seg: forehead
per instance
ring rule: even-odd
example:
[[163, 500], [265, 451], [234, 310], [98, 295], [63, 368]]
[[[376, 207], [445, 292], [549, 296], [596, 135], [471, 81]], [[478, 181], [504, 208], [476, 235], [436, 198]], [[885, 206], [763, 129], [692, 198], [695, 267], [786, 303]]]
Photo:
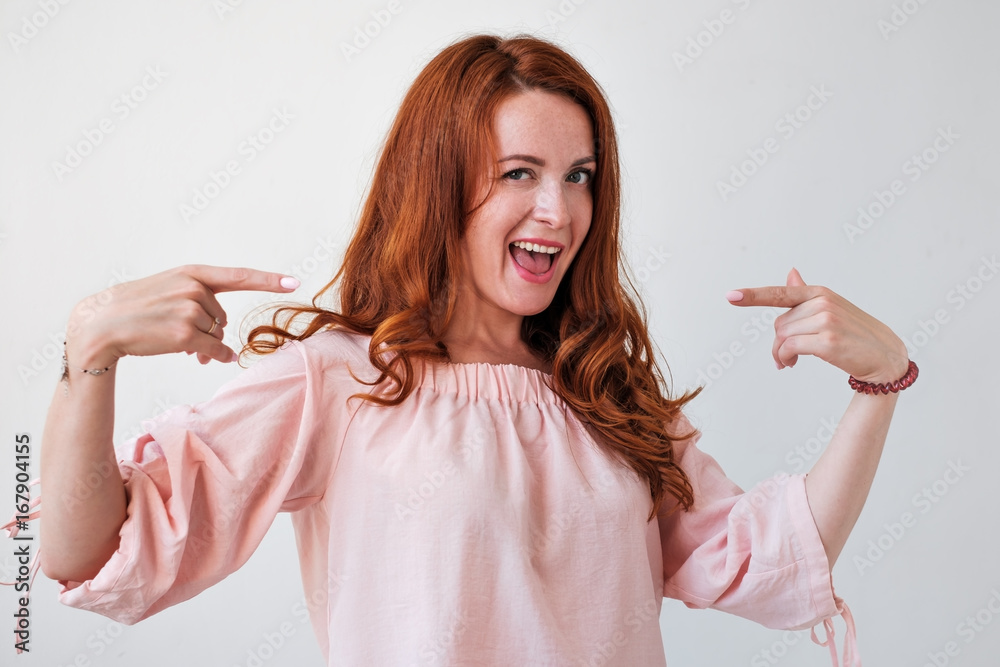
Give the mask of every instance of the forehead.
[[594, 153], [593, 128], [588, 113], [584, 108], [564, 95], [538, 90], [531, 90], [507, 98], [499, 106], [494, 121], [494, 131], [499, 150], [502, 154], [544, 152], [554, 159], [567, 156], [570, 162]]

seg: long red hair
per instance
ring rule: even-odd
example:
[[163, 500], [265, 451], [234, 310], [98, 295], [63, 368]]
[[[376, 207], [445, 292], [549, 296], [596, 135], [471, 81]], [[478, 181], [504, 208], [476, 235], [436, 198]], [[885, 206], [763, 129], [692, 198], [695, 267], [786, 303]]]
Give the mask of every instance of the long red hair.
[[[620, 249], [620, 178], [617, 142], [611, 112], [599, 85], [575, 59], [556, 45], [527, 35], [508, 39], [485, 35], [466, 38], [444, 49], [423, 69], [407, 92], [384, 144], [356, 230], [337, 275], [306, 305], [285, 305], [275, 309], [271, 324], [254, 327], [243, 350], [261, 354], [273, 351], [289, 340], [302, 340], [321, 330], [339, 327], [371, 336], [369, 359], [379, 374], [370, 393], [358, 395], [378, 405], [397, 405], [414, 390], [414, 361], [448, 362], [448, 352], [442, 338], [453, 315], [461, 272], [459, 245], [470, 213], [482, 202], [474, 202], [480, 180], [495, 163], [493, 120], [499, 105], [509, 97], [531, 89], [564, 95], [584, 108], [592, 120], [597, 161], [592, 181], [593, 214], [589, 232], [547, 310], [523, 320], [522, 339], [553, 368], [552, 388], [595, 434], [599, 443], [648, 482], [653, 504], [649, 519], [655, 517], [667, 493], [686, 509], [694, 502], [691, 484], [674, 459], [673, 439], [690, 436], [667, 430], [694, 392], [671, 401], [649, 337], [644, 310], [627, 274]], [[339, 290], [340, 312], [321, 306], [324, 296]]]

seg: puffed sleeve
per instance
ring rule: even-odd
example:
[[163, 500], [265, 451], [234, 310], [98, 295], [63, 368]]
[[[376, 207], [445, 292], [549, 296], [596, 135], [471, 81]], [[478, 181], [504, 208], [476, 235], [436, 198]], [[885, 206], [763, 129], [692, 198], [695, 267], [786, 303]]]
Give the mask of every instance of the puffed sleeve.
[[213, 398], [197, 406], [181, 406], [144, 425], [149, 431], [135, 440], [132, 459], [118, 461], [127, 494], [127, 517], [120, 531], [120, 547], [94, 578], [84, 582], [61, 582], [60, 601], [71, 606], [91, 610], [129, 625], [193, 596], [226, 577], [249, 559], [279, 511], [295, 511], [319, 500], [325, 490], [339, 443], [333, 433], [338, 407], [330, 398], [330, 375], [307, 344], [293, 343], [267, 356], [220, 389]]
[[[694, 506], [688, 511], [666, 507], [658, 516], [664, 568], [664, 596], [681, 600], [690, 608], [712, 608], [735, 614], [775, 629], [803, 629], [838, 614], [838, 600], [834, 595], [829, 563], [806, 497], [805, 476], [778, 474], [745, 493], [727, 477], [716, 460], [696, 447], [700, 433], [674, 444], [677, 460], [690, 479], [694, 493]], [[683, 417], [675, 424], [677, 434], [693, 430]]]

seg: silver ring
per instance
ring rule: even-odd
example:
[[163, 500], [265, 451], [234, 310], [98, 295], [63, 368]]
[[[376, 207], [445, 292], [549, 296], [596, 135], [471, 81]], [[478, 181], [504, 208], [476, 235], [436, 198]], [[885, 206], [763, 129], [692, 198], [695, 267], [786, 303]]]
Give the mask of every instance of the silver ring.
[[211, 327], [206, 333], [210, 335], [213, 333], [217, 326], [221, 323], [219, 318], [215, 318], [213, 323]]

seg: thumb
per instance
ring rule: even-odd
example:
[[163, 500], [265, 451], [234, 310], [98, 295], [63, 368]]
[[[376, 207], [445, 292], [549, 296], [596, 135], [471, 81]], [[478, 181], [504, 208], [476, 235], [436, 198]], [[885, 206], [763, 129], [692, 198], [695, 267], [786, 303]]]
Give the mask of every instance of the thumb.
[[796, 268], [792, 268], [787, 277], [786, 282], [786, 286], [805, 286], [806, 284]]

